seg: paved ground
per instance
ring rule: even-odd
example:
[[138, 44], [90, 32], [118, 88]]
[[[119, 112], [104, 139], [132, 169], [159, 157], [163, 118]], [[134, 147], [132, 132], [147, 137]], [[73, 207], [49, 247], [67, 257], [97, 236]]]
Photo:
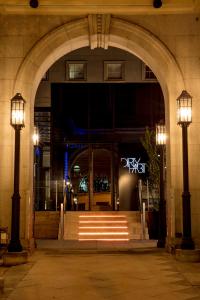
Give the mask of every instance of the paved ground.
[[144, 300], [151, 299], [174, 300], [200, 300], [200, 263], [185, 263], [177, 262], [174, 257], [159, 249], [145, 248], [147, 249], [135, 249], [131, 252], [117, 253], [97, 253], [94, 251], [71, 252], [63, 249], [57, 250], [53, 249], [36, 251], [34, 255], [30, 257], [29, 264], [12, 267], [8, 269], [5, 274], [5, 285], [4, 294], [0, 295], [0, 299], [19, 300], [48, 300], [52, 299], [63, 300], [101, 300], [105, 299], [110, 300]]
[[141, 248], [150, 248], [148, 247], [156, 248], [157, 246], [157, 240], [131, 240], [127, 242], [128, 241], [117, 241], [113, 242], [109, 241], [109, 243], [104, 241], [87, 241], [81, 242], [77, 240], [37, 240], [36, 242], [38, 250], [39, 249], [54, 249], [77, 250], [82, 250], [86, 249], [95, 250], [119, 251], [127, 251], [132, 249]]

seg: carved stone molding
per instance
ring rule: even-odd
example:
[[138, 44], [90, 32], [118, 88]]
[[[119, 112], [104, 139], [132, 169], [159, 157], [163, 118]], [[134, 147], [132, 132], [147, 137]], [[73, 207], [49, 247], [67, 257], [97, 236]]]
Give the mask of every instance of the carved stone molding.
[[108, 47], [109, 38], [110, 26], [110, 18], [111, 18], [109, 14], [104, 14], [106, 15], [100, 14], [93, 14], [95, 15], [90, 15], [88, 16], [89, 32], [90, 47], [91, 49], [98, 48], [102, 48], [107, 49]]

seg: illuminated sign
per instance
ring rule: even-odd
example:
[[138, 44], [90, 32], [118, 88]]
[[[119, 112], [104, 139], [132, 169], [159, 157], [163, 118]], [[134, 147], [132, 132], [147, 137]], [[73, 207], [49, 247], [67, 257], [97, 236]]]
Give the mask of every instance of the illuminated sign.
[[129, 173], [137, 173], [142, 174], [140, 173], [145, 173], [145, 167], [146, 163], [141, 163], [140, 161], [140, 157], [138, 160], [135, 158], [121, 158], [121, 160], [124, 164], [123, 165], [124, 168], [128, 168], [129, 169]]

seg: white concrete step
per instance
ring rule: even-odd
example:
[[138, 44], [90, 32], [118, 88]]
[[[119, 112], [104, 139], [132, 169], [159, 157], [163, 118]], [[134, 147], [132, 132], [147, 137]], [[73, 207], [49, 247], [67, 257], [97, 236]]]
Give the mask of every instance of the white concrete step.
[[[122, 214], [116, 214], [104, 213], [106, 214], [96, 212], [96, 214], [79, 214], [78, 237], [78, 241], [128, 241], [129, 239], [128, 222], [126, 216]], [[122, 228], [121, 225], [126, 225], [125, 228]], [[83, 225], [88, 225], [84, 227]]]
[[131, 239], [141, 239], [143, 238], [148, 239], [148, 231], [146, 227], [145, 231], [145, 238], [143, 235], [140, 219], [140, 212], [121, 212], [117, 211], [101, 212], [96, 212], [92, 211], [90, 212], [65, 212], [64, 217], [64, 240], [95, 241], [127, 241]]

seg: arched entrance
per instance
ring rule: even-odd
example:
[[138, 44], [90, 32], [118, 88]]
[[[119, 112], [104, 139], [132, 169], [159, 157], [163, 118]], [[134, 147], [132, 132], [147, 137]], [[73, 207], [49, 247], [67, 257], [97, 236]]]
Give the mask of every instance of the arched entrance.
[[[125, 21], [114, 18], [110, 18], [108, 15], [100, 17], [100, 21], [102, 25], [99, 32], [96, 25], [99, 20], [96, 15], [92, 15], [87, 18], [63, 25], [48, 34], [36, 44], [32, 50], [26, 57], [21, 66], [17, 75], [13, 93], [17, 92], [21, 92], [24, 98], [27, 99], [27, 124], [24, 133], [24, 140], [28, 141], [26, 145], [22, 144], [22, 154], [29, 158], [24, 164], [22, 172], [22, 176], [31, 179], [28, 181], [32, 183], [32, 153], [30, 137], [33, 126], [33, 115], [34, 101], [37, 88], [42, 77], [45, 72], [58, 58], [71, 51], [82, 47], [89, 46], [92, 48], [99, 47], [107, 48], [111, 46], [125, 50], [137, 56], [149, 65], [159, 80], [164, 95], [166, 116], [166, 125], [169, 136], [167, 147], [167, 199], [170, 199], [167, 204], [168, 208], [168, 236], [173, 237], [175, 228], [174, 221], [175, 214], [174, 207], [174, 194], [180, 189], [178, 180], [180, 160], [177, 161], [175, 154], [177, 146], [176, 139], [178, 135], [178, 131], [175, 125], [176, 119], [175, 99], [184, 88], [184, 83], [182, 75], [177, 63], [171, 53], [164, 45], [164, 44], [149, 32], [137, 25], [129, 23]], [[22, 182], [21, 188], [31, 195], [32, 191], [31, 185], [26, 182]], [[30, 218], [32, 209], [32, 203], [25, 211], [29, 211], [28, 218]], [[25, 222], [25, 224], [30, 224], [30, 222]]]
[[[68, 197], [68, 202], [69, 209], [80, 210], [82, 211], [87, 210], [111, 210], [111, 196], [110, 192], [111, 172], [111, 159], [112, 155], [111, 151], [105, 148], [99, 147], [94, 147], [94, 145], [90, 145], [85, 147], [85, 149], [76, 154], [72, 158], [70, 162], [70, 172], [69, 172], [73, 189], [72, 197]], [[77, 203], [73, 203], [73, 199], [69, 199], [74, 197], [79, 201]], [[95, 184], [91, 183], [93, 188], [90, 188], [90, 181], [93, 180]], [[76, 206], [72, 208], [73, 204]]]

